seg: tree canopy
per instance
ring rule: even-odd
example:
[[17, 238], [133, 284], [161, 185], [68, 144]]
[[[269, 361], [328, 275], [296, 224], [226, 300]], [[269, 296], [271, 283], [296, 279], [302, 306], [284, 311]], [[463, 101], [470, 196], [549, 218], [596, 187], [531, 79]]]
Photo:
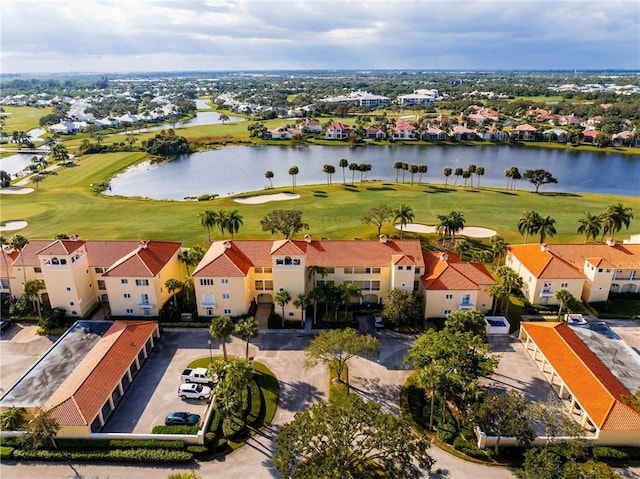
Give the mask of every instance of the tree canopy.
[[541, 185], [553, 183], [555, 184], [559, 182], [555, 179], [549, 171], [542, 169], [536, 169], [534, 170], [526, 170], [522, 176], [522, 179], [527, 180], [535, 186], [535, 192], [538, 193]]
[[414, 325], [424, 317], [423, 304], [421, 299], [418, 295], [410, 293], [401, 289], [392, 289], [385, 294], [383, 300], [383, 314], [389, 323], [400, 326], [409, 326]]
[[422, 477], [421, 470], [429, 470], [434, 460], [425, 452], [429, 446], [428, 441], [413, 434], [411, 427], [401, 419], [389, 413], [383, 413], [378, 403], [364, 401], [357, 395], [349, 395], [345, 400], [316, 404], [309, 409], [298, 413], [290, 423], [283, 425], [275, 439], [276, 449], [273, 460], [276, 468], [286, 479], [327, 478], [363, 479], [384, 477], [394, 479], [401, 479]]
[[374, 224], [377, 228], [377, 233], [379, 237], [381, 229], [385, 222], [390, 221], [394, 215], [393, 211], [388, 205], [384, 204], [373, 207], [361, 217], [362, 224]]
[[302, 212], [298, 210], [282, 210], [278, 209], [269, 213], [263, 218], [260, 221], [263, 231], [269, 231], [273, 234], [278, 233], [283, 234], [287, 240], [291, 238], [300, 231], [309, 229], [309, 224], [302, 222]]

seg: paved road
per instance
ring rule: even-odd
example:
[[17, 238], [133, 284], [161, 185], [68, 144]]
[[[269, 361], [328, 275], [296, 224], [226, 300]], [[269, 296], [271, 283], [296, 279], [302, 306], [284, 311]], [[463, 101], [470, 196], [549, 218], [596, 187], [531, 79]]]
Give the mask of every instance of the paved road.
[[[295, 413], [316, 402], [326, 400], [328, 393], [328, 382], [325, 368], [320, 366], [307, 370], [303, 368], [304, 349], [312, 338], [310, 334], [267, 332], [259, 336], [254, 342], [251, 353], [259, 361], [271, 368], [279, 379], [283, 377], [279, 407], [271, 427], [265, 432], [250, 439], [246, 446], [217, 461], [188, 466], [172, 467], [31, 463], [7, 463], [0, 465], [0, 478], [85, 479], [162, 479], [173, 471], [194, 469], [205, 478], [227, 479], [267, 479], [280, 477], [272, 465], [273, 439], [280, 425], [290, 421]], [[351, 383], [357, 393], [369, 399], [380, 401], [387, 410], [397, 413], [399, 389], [409, 373], [402, 360], [413, 338], [382, 331], [380, 337], [382, 345], [380, 358], [375, 360], [355, 358], [350, 362]], [[443, 477], [450, 478], [487, 477], [499, 479], [514, 477], [510, 470], [479, 465], [461, 460], [434, 447], [429, 452], [437, 460], [434, 469], [441, 469], [444, 474], [426, 473], [424, 477], [435, 478]], [[244, 343], [235, 338], [228, 347], [229, 354], [244, 356]], [[206, 344], [207, 331], [189, 330], [190, 342]]]

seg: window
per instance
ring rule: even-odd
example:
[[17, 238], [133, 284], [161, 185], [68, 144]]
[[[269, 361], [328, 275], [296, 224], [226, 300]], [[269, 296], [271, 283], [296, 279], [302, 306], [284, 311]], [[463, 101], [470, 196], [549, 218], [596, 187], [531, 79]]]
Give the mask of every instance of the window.
[[453, 311], [449, 309], [445, 309], [444, 311], [444, 315], [447, 316], [451, 314], [452, 312]]
[[106, 285], [104, 280], [98, 280], [97, 282], [99, 291], [100, 290], [106, 290]]
[[265, 274], [271, 274], [272, 272], [272, 268], [270, 267], [266, 267], [262, 269]]
[[221, 279], [221, 284], [223, 285], [227, 285], [229, 284], [229, 280], [227, 279]]
[[416, 274], [420, 274], [421, 269], [418, 267], [417, 268], [416, 266], [415, 271]]
[[149, 295], [145, 293], [141, 294], [140, 295], [140, 304], [145, 305], [149, 305], [150, 303]]
[[128, 280], [126, 279], [121, 279], [121, 284], [128, 284]]
[[210, 278], [201, 278], [200, 281], [200, 285], [203, 286], [211, 286], [214, 284], [214, 280]]
[[134, 312], [133, 309], [129, 308], [128, 307], [125, 311], [127, 315], [133, 315]]
[[67, 264], [67, 260], [65, 259], [60, 259], [60, 263], [61, 265], [65, 265]]
[[136, 279], [135, 282], [136, 286], [148, 286], [149, 284], [149, 283], [148, 279]]
[[222, 299], [225, 300], [230, 300], [231, 295], [229, 294], [231, 293], [223, 293], [222, 295]]
[[207, 308], [206, 311], [206, 315], [210, 317], [213, 316], [213, 309], [209, 308]]
[[409, 264], [406, 268], [407, 271], [411, 271], [412, 268]]
[[568, 288], [568, 283], [566, 282], [562, 282], [561, 284], [561, 288], [564, 289]]
[[70, 301], [69, 304], [70, 306], [74, 306], [76, 304], [72, 301]]
[[257, 268], [254, 268], [254, 272], [257, 274], [259, 274], [263, 273], [263, 268], [259, 267], [255, 267]]
[[446, 294], [445, 297], [446, 300], [450, 300], [449, 301], [453, 299], [453, 294]]
[[124, 295], [123, 295], [125, 300], [129, 300], [131, 297], [132, 296], [128, 293], [124, 293]]
[[398, 266], [398, 270], [400, 271], [404, 269], [404, 267], [402, 266]]
[[41, 273], [42, 271], [41, 267], [35, 267], [34, 270], [35, 273]]
[[601, 269], [600, 267], [598, 270], [598, 273], [602, 273], [603, 271], [602, 267]]
[[149, 309], [144, 309], [143, 314], [143, 315], [147, 317], [151, 316], [151, 310]]
[[71, 288], [70, 287], [66, 287], [66, 291], [69, 292], [71, 291]]
[[104, 272], [104, 268], [100, 267], [96, 267], [95, 269], [94, 267], [94, 271], [97, 273], [101, 273], [100, 274]]
[[224, 308], [223, 313], [226, 315], [231, 315], [231, 309], [225, 309]]
[[268, 290], [273, 290], [273, 281], [271, 280], [256, 280], [255, 283], [255, 289], [259, 291]]

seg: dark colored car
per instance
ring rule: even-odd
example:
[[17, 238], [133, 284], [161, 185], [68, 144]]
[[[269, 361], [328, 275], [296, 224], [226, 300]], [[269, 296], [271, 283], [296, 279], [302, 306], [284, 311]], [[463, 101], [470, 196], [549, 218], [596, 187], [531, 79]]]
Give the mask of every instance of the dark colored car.
[[192, 414], [187, 412], [171, 412], [166, 416], [165, 421], [165, 425], [186, 425], [190, 426], [197, 425], [200, 421], [200, 416], [196, 414]]
[[0, 335], [2, 334], [11, 327], [13, 323], [12, 321], [2, 320], [0, 322]]

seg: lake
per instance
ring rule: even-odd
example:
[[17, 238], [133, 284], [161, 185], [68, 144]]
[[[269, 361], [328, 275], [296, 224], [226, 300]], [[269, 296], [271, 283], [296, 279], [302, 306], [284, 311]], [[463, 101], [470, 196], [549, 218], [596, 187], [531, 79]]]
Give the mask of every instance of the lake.
[[[294, 165], [300, 169], [295, 181], [298, 185], [326, 183], [328, 176], [321, 171], [324, 164], [331, 164], [337, 169], [332, 179], [335, 184], [343, 181], [343, 171], [337, 164], [342, 157], [350, 163], [371, 163], [372, 169], [368, 174], [368, 180], [395, 181], [396, 171], [392, 166], [394, 161], [428, 165], [428, 173], [421, 178], [423, 183], [444, 183], [443, 168], [465, 168], [471, 163], [485, 168], [485, 175], [480, 178], [480, 186], [506, 187], [504, 170], [516, 165], [522, 174], [526, 169], [547, 169], [558, 180], [558, 184], [543, 185], [540, 191], [586, 192], [638, 196], [640, 189], [640, 156], [513, 146], [415, 146], [411, 145], [371, 146], [362, 147], [334, 146], [238, 146], [191, 154], [169, 162], [157, 163], [144, 162], [129, 168], [112, 179], [110, 195], [139, 196], [157, 199], [182, 200], [186, 197], [213, 193], [224, 196], [267, 188], [270, 182], [264, 176], [267, 169], [274, 173], [273, 186], [292, 186], [292, 179], [287, 170]], [[520, 180], [517, 189], [533, 190], [533, 185]], [[453, 184], [457, 178], [453, 174], [449, 179], [449, 184]], [[347, 169], [345, 174], [348, 182], [352, 173]], [[410, 181], [410, 175], [405, 171], [405, 182]], [[355, 179], [359, 181], [360, 173], [355, 171]], [[457, 184], [464, 184], [461, 176]], [[474, 186], [478, 178], [474, 175]]]

